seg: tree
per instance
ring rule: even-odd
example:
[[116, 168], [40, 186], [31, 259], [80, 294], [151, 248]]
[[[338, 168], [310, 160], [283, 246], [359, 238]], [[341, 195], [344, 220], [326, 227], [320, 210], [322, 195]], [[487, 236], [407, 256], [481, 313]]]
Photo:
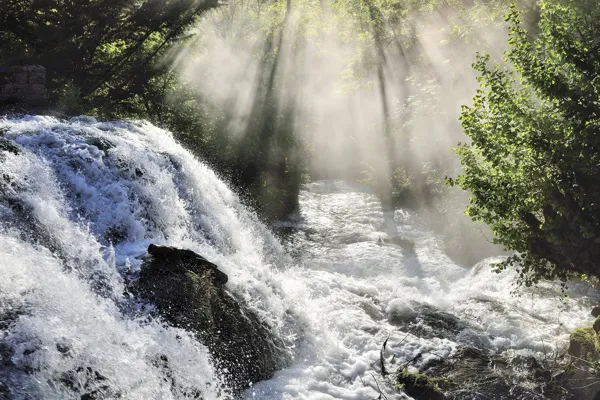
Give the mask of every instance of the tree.
[[471, 140], [469, 144], [460, 144], [456, 151], [460, 157], [464, 172], [455, 180], [447, 181], [473, 193], [466, 213], [474, 220], [486, 222], [495, 233], [495, 242], [516, 253], [496, 266], [500, 270], [512, 265], [517, 268], [520, 283], [529, 286], [543, 279], [566, 279], [575, 275], [600, 276], [597, 263], [600, 258], [600, 84], [598, 80], [600, 73], [600, 8], [593, 4], [548, 0], [542, 2], [538, 36], [531, 39], [514, 7], [506, 18], [511, 23], [509, 38], [510, 51], [506, 52], [505, 59], [515, 70], [489, 65], [489, 56], [479, 55], [474, 67], [480, 74], [481, 85], [470, 107], [463, 106], [461, 118], [464, 131]]
[[48, 69], [48, 87], [52, 103], [56, 103], [65, 90], [74, 91], [78, 108], [75, 112], [99, 110], [114, 114], [152, 114], [154, 105], [163, 98], [155, 99], [161, 88], [161, 78], [168, 74], [168, 65], [163, 63], [160, 67], [154, 63], [168, 46], [181, 38], [202, 12], [217, 5], [217, 0], [87, 0], [83, 1], [47, 0], [7, 0], [2, 3], [2, 13], [0, 17], [0, 63], [6, 64], [21, 63], [41, 64]]

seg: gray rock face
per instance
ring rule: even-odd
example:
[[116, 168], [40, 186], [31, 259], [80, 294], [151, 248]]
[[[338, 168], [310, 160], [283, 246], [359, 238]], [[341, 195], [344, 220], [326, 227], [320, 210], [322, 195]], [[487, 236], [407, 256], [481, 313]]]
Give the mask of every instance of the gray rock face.
[[140, 297], [154, 305], [163, 319], [173, 325], [187, 330], [195, 334], [202, 343], [206, 345], [219, 369], [223, 371], [225, 381], [234, 392], [239, 392], [249, 387], [252, 383], [270, 378], [274, 372], [285, 365], [287, 353], [281, 341], [274, 335], [269, 327], [249, 308], [224, 287], [228, 277], [213, 264], [192, 251], [170, 247], [150, 245], [134, 290]]
[[19, 66], [0, 67], [0, 105], [17, 103], [29, 106], [42, 106], [46, 104], [46, 95], [45, 91], [46, 75], [46, 69], [38, 65], [23, 65]]

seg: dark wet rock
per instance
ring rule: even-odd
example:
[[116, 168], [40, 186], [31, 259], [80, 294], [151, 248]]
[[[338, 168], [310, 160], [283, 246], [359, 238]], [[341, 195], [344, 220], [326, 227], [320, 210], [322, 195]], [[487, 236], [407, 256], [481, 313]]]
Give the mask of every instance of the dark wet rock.
[[398, 373], [396, 377], [396, 381], [399, 386], [399, 388], [412, 397], [422, 400], [445, 400], [447, 398], [435, 382], [426, 375], [418, 373], [414, 374], [403, 370]]
[[161, 316], [169, 323], [192, 332], [207, 346], [219, 369], [223, 371], [225, 380], [234, 391], [241, 391], [258, 381], [267, 379], [285, 364], [286, 352], [283, 345], [273, 334], [268, 325], [261, 321], [258, 315], [233, 296], [223, 285], [227, 282], [227, 275], [220, 271], [216, 266], [190, 250], [152, 245], [148, 249], [149, 256], [144, 260], [135, 290], [144, 299], [154, 304]]
[[17, 145], [7, 139], [0, 137], [0, 152], [8, 152], [16, 155], [20, 153], [21, 152], [21, 148]]
[[596, 318], [599, 316], [600, 316], [600, 306], [596, 306], [592, 309], [591, 314], [592, 316]]
[[176, 268], [179, 272], [190, 271], [196, 274], [200, 275], [208, 271], [213, 278], [216, 284], [223, 285], [228, 282], [228, 276], [217, 268], [217, 266], [196, 253], [190, 250], [158, 245], [150, 244], [147, 251], [155, 263], [169, 263], [169, 269], [167, 270], [154, 271], [160, 274], [165, 273], [169, 274], [173, 273]]
[[113, 398], [121, 398], [121, 394], [114, 391], [111, 387], [110, 380], [100, 372], [90, 367], [78, 367], [73, 370], [61, 373], [57, 380], [61, 385], [78, 394], [81, 400], [91, 400]]
[[[474, 348], [465, 347], [460, 349], [451, 357], [446, 359], [440, 358], [430, 363], [423, 369], [430, 379], [438, 385], [448, 398], [459, 400], [502, 400], [506, 399], [525, 400], [545, 399], [554, 398], [554, 394], [562, 393], [561, 385], [551, 379], [553, 373], [532, 357], [516, 357], [508, 358], [501, 355]], [[548, 397], [552, 392], [553, 396]]]
[[594, 322], [592, 327], [596, 334], [599, 334], [600, 330], [600, 316], [595, 318], [597, 319]]
[[595, 321], [594, 325], [577, 329], [570, 334], [568, 352], [570, 356], [566, 365], [566, 371], [560, 375], [560, 381], [571, 397], [570, 398], [581, 400], [600, 400], [600, 381], [596, 367], [592, 368], [600, 359], [600, 336], [597, 334], [600, 316]]
[[100, 150], [105, 151], [109, 150], [116, 146], [110, 140], [100, 137], [91, 137], [87, 139], [87, 143], [90, 145], [94, 146]]
[[467, 326], [455, 316], [430, 305], [424, 304], [420, 304], [413, 302], [410, 308], [403, 310], [394, 310], [388, 316], [388, 321], [404, 330], [408, 331], [417, 336], [428, 338], [437, 337], [453, 338]]

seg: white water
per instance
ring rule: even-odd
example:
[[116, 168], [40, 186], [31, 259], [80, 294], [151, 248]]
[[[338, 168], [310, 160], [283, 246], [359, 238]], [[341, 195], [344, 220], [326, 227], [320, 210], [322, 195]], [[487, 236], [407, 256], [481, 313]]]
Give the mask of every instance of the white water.
[[[386, 358], [394, 354], [398, 365], [421, 353], [420, 367], [436, 357], [451, 357], [459, 346], [472, 346], [506, 354], [536, 354], [563, 346], [570, 330], [589, 324], [591, 317], [581, 293], [562, 304], [552, 286], [517, 297], [510, 296], [514, 276], [492, 274], [486, 265], [469, 271], [447, 259], [436, 236], [420, 226], [416, 215], [398, 210], [395, 217], [400, 235], [415, 242], [415, 253], [378, 241], [387, 232], [376, 197], [340, 182], [319, 182], [307, 186], [301, 195], [301, 213], [292, 225], [297, 229], [285, 247], [245, 208], [219, 178], [174, 141], [170, 134], [147, 123], [100, 123], [86, 117], [63, 122], [47, 117], [27, 117], [16, 120], [0, 120], [0, 127], [9, 129], [3, 136], [23, 148], [19, 155], [1, 152], [0, 169], [0, 316], [14, 309], [19, 315], [11, 326], [0, 325], [0, 342], [12, 346], [11, 367], [0, 365], [0, 382], [9, 387], [15, 398], [74, 398], [97, 390], [104, 398], [157, 399], [193, 397], [196, 388], [209, 400], [228, 396], [205, 348], [186, 333], [145, 317], [125, 291], [124, 278], [139, 267], [138, 257], [151, 242], [192, 249], [220, 266], [230, 277], [227, 286], [244, 299], [286, 342], [295, 356], [292, 364], [268, 381], [258, 383], [246, 392], [249, 399], [374, 399], [384, 390], [388, 398], [401, 398], [378, 374], [381, 343], [389, 336]], [[387, 321], [392, 314], [410, 318], [420, 303], [432, 305], [458, 316], [465, 324], [453, 337], [414, 336]], [[171, 371], [166, 371], [155, 360], [166, 354]], [[113, 248], [109, 241], [115, 232], [126, 239]], [[29, 217], [26, 221], [15, 211], [14, 198]], [[102, 374], [103, 380], [86, 379], [86, 374]]]

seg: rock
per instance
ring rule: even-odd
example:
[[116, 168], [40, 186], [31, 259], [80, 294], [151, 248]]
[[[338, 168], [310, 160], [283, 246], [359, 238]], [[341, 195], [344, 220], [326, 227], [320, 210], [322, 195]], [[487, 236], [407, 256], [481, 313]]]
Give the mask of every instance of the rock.
[[570, 355], [588, 361], [595, 361], [600, 359], [598, 351], [600, 347], [597, 335], [593, 327], [586, 327], [580, 328], [572, 332], [569, 338], [569, 347], [568, 351]]
[[94, 146], [100, 150], [105, 152], [110, 149], [116, 147], [114, 146], [116, 145], [109, 140], [101, 137], [91, 137], [87, 139], [87, 143], [90, 145]]
[[2, 138], [0, 138], [0, 151], [5, 151], [16, 155], [20, 153], [20, 148], [9, 140]]
[[544, 393], [553, 393], [561, 390], [560, 385], [550, 380], [552, 372], [547, 369], [537, 360], [532, 357], [507, 357], [503, 355], [471, 347], [459, 347], [451, 357], [445, 358], [440, 358], [435, 362], [430, 362], [420, 368], [444, 393], [447, 398], [458, 399], [475, 399], [498, 400], [509, 399], [530, 400], [556, 398], [561, 397], [546, 397], [535, 390], [536, 386], [542, 387]]
[[455, 338], [457, 334], [466, 328], [466, 325], [455, 316], [430, 305], [411, 302], [409, 307], [402, 310], [392, 310], [388, 316], [388, 321], [392, 324], [397, 326], [403, 330], [406, 330], [417, 336], [428, 338], [438, 337]]
[[285, 365], [287, 352], [282, 342], [273, 335], [269, 326], [260, 319], [258, 315], [233, 296], [223, 285], [227, 282], [227, 275], [220, 271], [216, 266], [192, 251], [170, 247], [150, 245], [148, 249], [149, 256], [144, 259], [138, 282], [133, 289], [145, 300], [154, 304], [159, 313], [168, 323], [194, 333], [201, 342], [206, 345], [220, 371], [223, 371], [225, 381], [234, 392], [240, 392], [256, 382], [270, 378], [274, 372]]
[[592, 309], [591, 313], [593, 317], [594, 316], [596, 319], [599, 315], [600, 317], [600, 306], [596, 306]]
[[191, 250], [181, 249], [165, 246], [159, 246], [152, 244], [150, 244], [147, 251], [153, 258], [156, 262], [169, 262], [171, 270], [168, 272], [171, 273], [174, 268], [189, 270], [197, 274], [201, 274], [208, 270], [213, 275], [216, 282], [221, 285], [227, 283], [228, 277], [226, 274], [219, 270], [217, 266]]
[[0, 107], [9, 107], [15, 104], [20, 104], [25, 107], [41, 107], [47, 105], [45, 88], [46, 78], [46, 71], [44, 67], [37, 65], [17, 65], [19, 66], [0, 67]]
[[409, 395], [420, 400], [443, 400], [447, 398], [435, 382], [425, 375], [420, 373], [412, 374], [405, 370], [397, 373], [396, 382], [404, 392]]

